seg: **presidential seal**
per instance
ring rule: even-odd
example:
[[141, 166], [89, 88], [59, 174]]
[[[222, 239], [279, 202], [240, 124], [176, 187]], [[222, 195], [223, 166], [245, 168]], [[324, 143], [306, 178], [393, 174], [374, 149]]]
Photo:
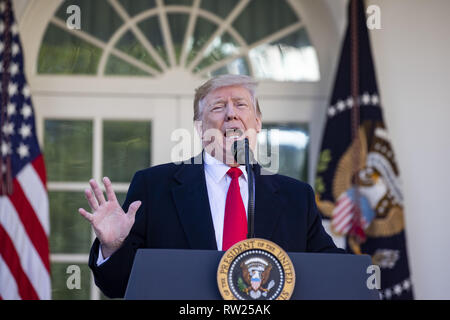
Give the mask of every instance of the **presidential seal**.
[[217, 273], [218, 288], [222, 296], [225, 300], [287, 300], [291, 297], [295, 284], [295, 272], [294, 267], [289, 257], [285, 251], [273, 242], [267, 240], [255, 238], [251, 238], [239, 242], [227, 250], [220, 261]]

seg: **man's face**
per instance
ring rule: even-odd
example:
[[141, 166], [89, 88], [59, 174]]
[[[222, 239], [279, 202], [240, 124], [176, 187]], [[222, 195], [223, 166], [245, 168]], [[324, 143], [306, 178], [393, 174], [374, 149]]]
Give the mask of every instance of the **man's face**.
[[249, 91], [245, 88], [238, 86], [229, 86], [217, 89], [209, 93], [205, 98], [203, 102], [203, 110], [201, 110], [201, 135], [203, 147], [212, 155], [225, 163], [229, 164], [234, 163], [233, 158], [230, 153], [231, 146], [235, 140], [241, 140], [247, 137], [250, 143], [250, 147], [255, 150], [257, 139], [257, 134], [261, 129], [261, 120], [257, 115]]

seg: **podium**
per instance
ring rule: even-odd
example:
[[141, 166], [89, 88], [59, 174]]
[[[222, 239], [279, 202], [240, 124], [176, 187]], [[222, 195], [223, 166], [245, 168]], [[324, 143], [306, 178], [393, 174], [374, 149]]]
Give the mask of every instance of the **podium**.
[[[134, 300], [222, 300], [217, 284], [217, 269], [224, 251], [195, 250], [156, 249], [139, 249], [136, 254], [124, 299]], [[360, 255], [318, 253], [288, 253], [294, 265], [296, 276], [296, 283], [291, 300], [379, 300], [378, 290], [367, 288], [367, 280], [371, 274], [367, 274], [367, 269], [372, 263], [369, 255]]]

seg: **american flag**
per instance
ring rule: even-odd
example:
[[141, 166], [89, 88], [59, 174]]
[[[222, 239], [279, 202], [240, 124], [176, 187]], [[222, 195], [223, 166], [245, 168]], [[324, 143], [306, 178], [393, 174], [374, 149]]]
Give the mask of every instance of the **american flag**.
[[351, 199], [344, 193], [338, 198], [336, 202], [336, 206], [333, 211], [332, 220], [331, 226], [336, 233], [341, 234], [347, 234], [350, 230], [352, 226], [352, 222], [354, 215], [354, 211], [355, 207]]
[[31, 100], [30, 89], [26, 82], [24, 71], [23, 56], [18, 31], [18, 26], [14, 18], [10, 0], [0, 0], [0, 68], [1, 90], [1, 125], [0, 135], [1, 139], [0, 184], [0, 299], [51, 299], [50, 265], [49, 256], [49, 222], [48, 197], [46, 187], [46, 176], [44, 162], [37, 140], [34, 113]]
[[364, 230], [368, 227], [374, 216], [366, 217], [367, 214], [363, 214], [369, 210], [365, 210], [368, 206], [367, 202], [365, 198], [360, 199], [359, 205], [362, 207], [358, 215], [356, 212], [356, 209], [354, 197], [352, 189], [339, 196], [336, 202], [336, 205], [332, 212], [332, 218], [331, 225], [332, 229], [335, 233], [343, 235], [347, 235], [355, 225], [355, 219], [360, 219], [360, 222], [356, 225], [360, 227]]

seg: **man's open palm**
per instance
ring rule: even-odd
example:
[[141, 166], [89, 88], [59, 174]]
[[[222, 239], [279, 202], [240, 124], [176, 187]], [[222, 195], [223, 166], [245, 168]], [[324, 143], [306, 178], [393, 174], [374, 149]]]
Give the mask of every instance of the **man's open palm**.
[[85, 189], [85, 195], [92, 210], [92, 214], [81, 208], [78, 211], [83, 217], [90, 222], [98, 239], [102, 246], [102, 251], [104, 258], [108, 257], [118, 249], [119, 249], [125, 239], [128, 235], [134, 223], [136, 213], [142, 202], [136, 201], [130, 204], [127, 214], [123, 211], [119, 203], [113, 190], [111, 182], [106, 176], [103, 180], [108, 201], [106, 200], [101, 189], [93, 178], [89, 182], [91, 189]]

